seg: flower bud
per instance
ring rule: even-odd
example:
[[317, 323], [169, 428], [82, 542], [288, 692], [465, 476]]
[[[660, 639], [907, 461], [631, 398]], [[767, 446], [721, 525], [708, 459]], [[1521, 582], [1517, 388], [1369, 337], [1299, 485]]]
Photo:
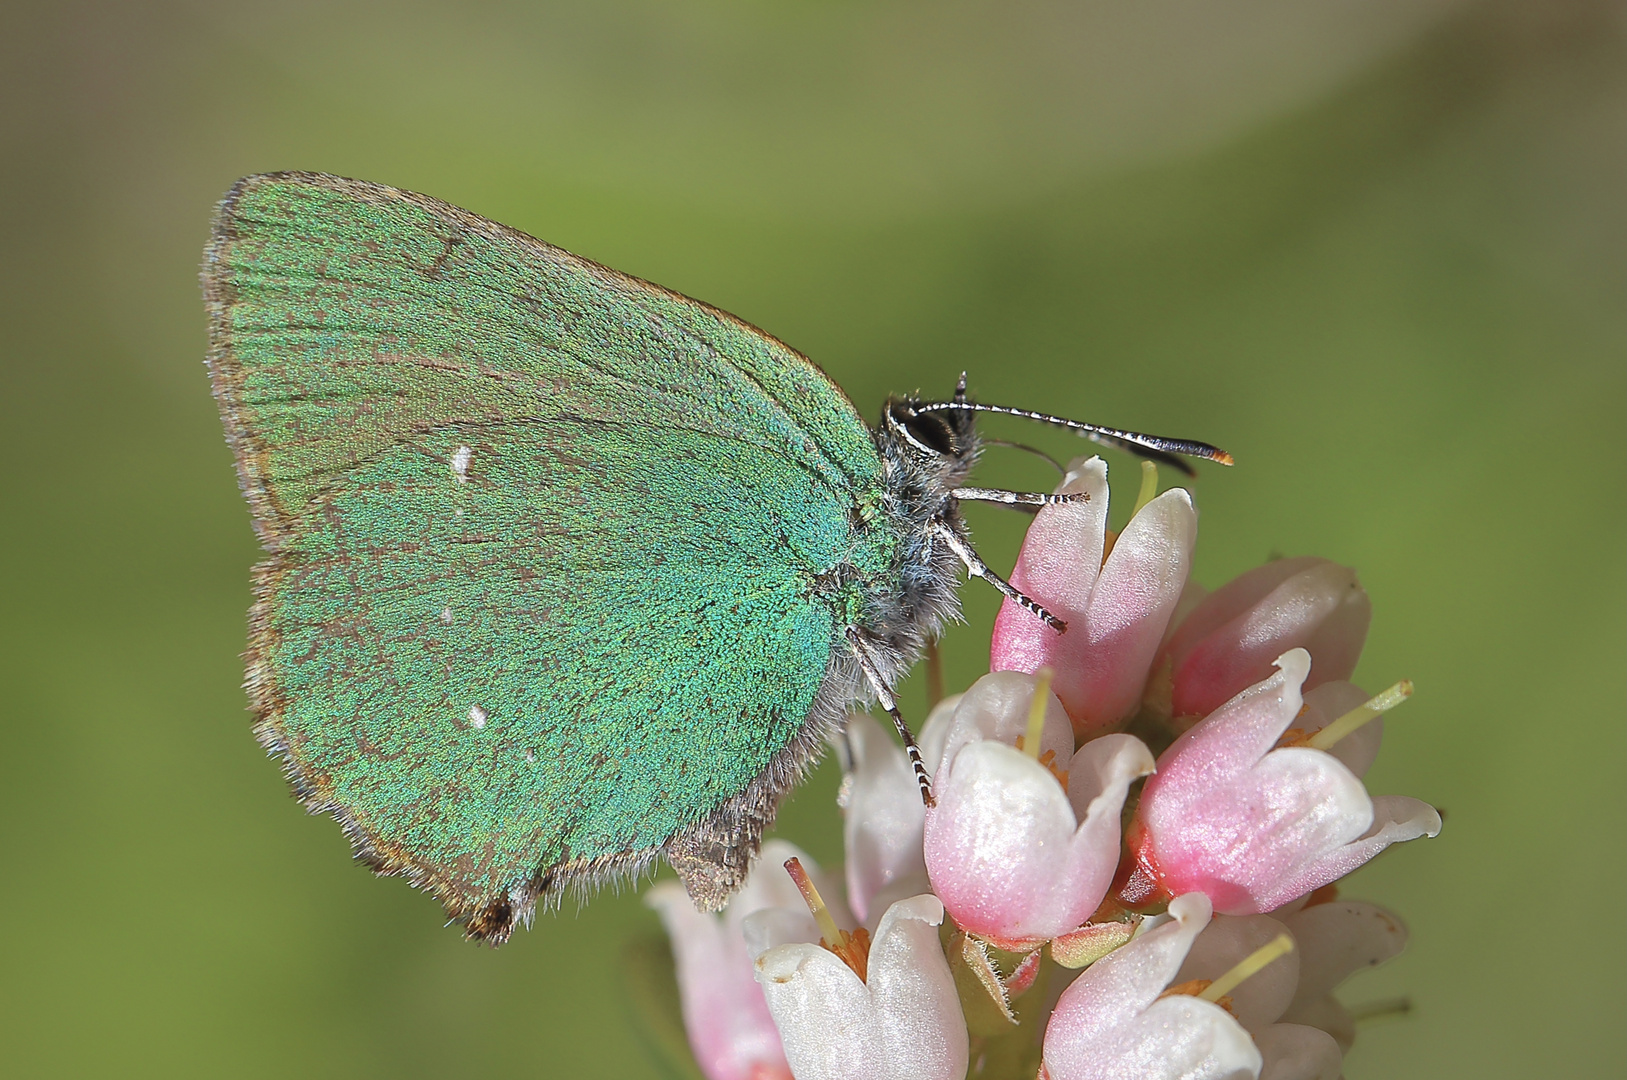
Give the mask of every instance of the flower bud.
[[1188, 994], [1164, 994], [1198, 934], [1209, 921], [1210, 905], [1202, 893], [1178, 896], [1168, 907], [1171, 919], [1090, 966], [1063, 992], [1050, 1019], [1044, 1039], [1042, 1076], [1055, 1080], [1095, 1080], [1107, 1077], [1134, 1077], [1138, 1080], [1229, 1080], [1258, 1076], [1263, 1061], [1248, 1033], [1221, 1006]]
[[1305, 689], [1330, 681], [1348, 679], [1361, 653], [1371, 616], [1371, 603], [1352, 570], [1318, 557], [1279, 559], [1244, 574], [1202, 599], [1176, 628], [1160, 652], [1159, 668], [1167, 661], [1173, 683], [1170, 696], [1172, 716], [1205, 716], [1245, 689], [1269, 677], [1275, 659], [1292, 648], [1304, 648], [1317, 658], [1316, 673]]
[[1196, 514], [1188, 494], [1179, 488], [1167, 491], [1140, 509], [1109, 549], [1107, 538], [1108, 492], [1106, 463], [1094, 457], [1073, 462], [1058, 492], [1086, 496], [1081, 500], [1042, 507], [1029, 529], [1010, 582], [1068, 624], [1061, 634], [1013, 601], [1006, 600], [997, 619], [991, 647], [991, 670], [1033, 672], [1048, 666], [1056, 672], [1054, 688], [1081, 741], [1118, 728], [1139, 708], [1150, 665], [1167, 629], [1189, 572], [1196, 531]]

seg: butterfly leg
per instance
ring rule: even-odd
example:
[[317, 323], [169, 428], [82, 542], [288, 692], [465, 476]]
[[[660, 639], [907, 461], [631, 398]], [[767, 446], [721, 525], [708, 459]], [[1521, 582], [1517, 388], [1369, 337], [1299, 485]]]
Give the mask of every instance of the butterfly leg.
[[1041, 506], [1089, 500], [1088, 492], [1055, 494], [1012, 491], [1008, 490], [972, 487], [960, 487], [950, 490], [950, 497], [963, 501], [974, 501], [990, 503], [1017, 510], [1036, 512]]
[[936, 804], [921, 754], [915, 738], [902, 717], [891, 689], [882, 677], [864, 633], [858, 627], [848, 626], [846, 636], [865, 675], [882, 708], [890, 715], [905, 747], [921, 792], [923, 803], [930, 808]]
[[962, 561], [971, 576], [981, 578], [991, 584], [1004, 595], [1035, 614], [1059, 633], [1066, 631], [1066, 623], [992, 571], [969, 545], [946, 522], [934, 522], [933, 529]]

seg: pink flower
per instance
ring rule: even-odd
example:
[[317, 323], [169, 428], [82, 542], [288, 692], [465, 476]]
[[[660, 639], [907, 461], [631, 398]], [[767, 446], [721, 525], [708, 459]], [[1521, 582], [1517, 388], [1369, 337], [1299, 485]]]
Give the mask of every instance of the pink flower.
[[1169, 904], [1170, 919], [1089, 967], [1061, 994], [1044, 1035], [1042, 1076], [1054, 1080], [1176, 1080], [1233, 1080], [1259, 1076], [1263, 1058], [1247, 1032], [1223, 1007], [1184, 992], [1163, 996], [1198, 934], [1210, 920], [1210, 904], [1201, 893], [1178, 897]]
[[[1335, 1080], [1341, 1073], [1343, 1053], [1339, 1044], [1325, 1032], [1299, 1023], [1279, 1023], [1294, 1000], [1301, 981], [1301, 947], [1297, 946], [1259, 969], [1225, 995], [1225, 1007], [1252, 1036], [1262, 1056], [1261, 1080]], [[1194, 980], [1215, 981], [1258, 950], [1282, 936], [1293, 936], [1289, 924], [1267, 915], [1229, 917], [1216, 915], [1198, 936], [1173, 981], [1178, 985]]]
[[968, 1035], [954, 981], [940, 944], [937, 928], [945, 912], [937, 898], [927, 893], [892, 904], [880, 919], [861, 974], [833, 952], [807, 939], [770, 946], [757, 957], [755, 973], [782, 1037], [786, 1054], [797, 1080], [963, 1080], [968, 1066]]
[[1302, 710], [1301, 688], [1311, 664], [1304, 649], [1293, 649], [1277, 659], [1278, 672], [1238, 695], [1177, 739], [1159, 759], [1157, 773], [1145, 785], [1130, 841], [1140, 866], [1119, 895], [1132, 904], [1151, 896], [1203, 891], [1220, 912], [1249, 915], [1272, 910], [1352, 871], [1392, 843], [1439, 833], [1440, 816], [1424, 802], [1398, 796], [1369, 797], [1360, 779], [1331, 754], [1305, 746], [1275, 748], [1279, 738]]
[[774, 840], [765, 844], [757, 867], [721, 915], [698, 912], [683, 887], [675, 881], [660, 882], [647, 893], [645, 902], [659, 913], [672, 943], [685, 1030], [697, 1063], [708, 1080], [789, 1080], [791, 1072], [763, 992], [755, 980], [753, 964], [741, 928], [747, 914], [801, 904], [799, 893], [778, 867], [789, 857], [808, 858], [787, 842]]
[[1361, 653], [1371, 616], [1371, 604], [1354, 571], [1321, 558], [1305, 557], [1276, 560], [1245, 573], [1203, 599], [1183, 618], [1160, 651], [1158, 667], [1169, 664], [1171, 716], [1205, 716], [1246, 688], [1269, 677], [1274, 659], [1293, 648], [1304, 648], [1317, 658], [1317, 671], [1307, 690], [1324, 682], [1348, 679]]
[[[1152, 770], [1153, 758], [1141, 741], [1127, 735], [1104, 735], [1074, 752], [1071, 724], [1054, 696], [1047, 692], [1043, 718], [1030, 716], [1037, 681], [1033, 676], [1005, 671], [984, 676], [959, 700], [934, 779], [937, 805], [925, 814], [925, 860], [934, 890], [960, 927], [1010, 951], [1024, 951], [1082, 925], [1097, 908], [1109, 889], [1120, 855], [1120, 813], [1130, 782]], [[1011, 745], [1021, 736], [1026, 740], [1038, 735], [1038, 752], [1030, 754]]]
[[1169, 624], [1189, 572], [1196, 531], [1196, 514], [1186, 491], [1173, 488], [1143, 506], [1109, 548], [1107, 538], [1108, 492], [1106, 463], [1096, 457], [1072, 463], [1058, 493], [1082, 493], [1088, 499], [1043, 507], [1030, 526], [1010, 582], [1066, 621], [1067, 631], [1061, 634], [1009, 599], [1004, 603], [996, 622], [991, 649], [991, 670], [1034, 672], [1047, 665], [1056, 671], [1054, 688], [1081, 741], [1120, 727], [1139, 708], [1150, 665]]

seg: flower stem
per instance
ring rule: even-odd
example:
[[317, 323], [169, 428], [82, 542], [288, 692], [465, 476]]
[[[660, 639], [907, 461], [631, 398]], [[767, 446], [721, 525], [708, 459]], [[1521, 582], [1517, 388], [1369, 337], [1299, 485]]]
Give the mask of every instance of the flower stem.
[[942, 660], [936, 638], [929, 638], [925, 647], [926, 673], [928, 706], [929, 710], [937, 705], [945, 696], [945, 683]]

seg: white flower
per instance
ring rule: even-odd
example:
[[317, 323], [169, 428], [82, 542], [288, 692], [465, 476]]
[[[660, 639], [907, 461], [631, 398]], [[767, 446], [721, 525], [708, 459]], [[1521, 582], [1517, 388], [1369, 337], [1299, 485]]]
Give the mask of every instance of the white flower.
[[[1100, 905], [1111, 883], [1120, 857], [1120, 812], [1131, 781], [1152, 771], [1154, 758], [1140, 741], [1123, 733], [1101, 736], [1074, 753], [1072, 727], [1058, 700], [1032, 676], [1002, 671], [982, 677], [963, 697], [955, 712], [941, 764], [934, 777], [937, 805], [926, 814], [925, 853], [933, 887], [960, 927], [1008, 950], [1021, 952], [1081, 926]], [[1019, 736], [1032, 741], [1031, 753], [1013, 747]], [[1044, 704], [1034, 703], [1036, 692], [1044, 693]]]
[[1043, 1075], [1052, 1080], [1240, 1080], [1259, 1076], [1263, 1057], [1243, 1027], [1219, 1005], [1188, 994], [1163, 995], [1210, 916], [1209, 899], [1199, 892], [1178, 897], [1169, 904], [1170, 919], [1086, 969], [1062, 994], [1051, 1017], [1044, 1039]]
[[769, 947], [756, 958], [756, 976], [781, 1035], [793, 1074], [800, 1080], [963, 1080], [968, 1064], [968, 1035], [952, 974], [943, 953], [936, 928], [943, 921], [943, 905], [929, 893], [893, 903], [879, 920], [862, 976], [834, 953], [808, 940]]
[[[848, 903], [861, 923], [870, 921], [872, 900], [895, 899], [928, 891], [927, 878], [922, 849], [922, 834], [925, 808], [908, 757], [894, 738], [866, 713], [851, 716], [845, 733], [852, 767], [844, 783], [843, 813]], [[873, 913], [880, 916], [884, 903]]]

